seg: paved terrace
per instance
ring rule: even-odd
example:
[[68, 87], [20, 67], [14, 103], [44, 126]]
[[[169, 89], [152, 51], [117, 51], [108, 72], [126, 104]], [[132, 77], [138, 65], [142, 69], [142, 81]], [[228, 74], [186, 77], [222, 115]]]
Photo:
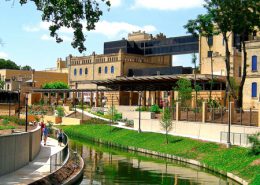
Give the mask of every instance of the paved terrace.
[[53, 154], [58, 152], [64, 148], [60, 146], [58, 146], [57, 140], [48, 137], [46, 146], [43, 145], [43, 140], [41, 144], [41, 149], [37, 157], [26, 166], [14, 172], [0, 177], [0, 184], [7, 185], [14, 185], [12, 184], [18, 185], [16, 184], [22, 185], [29, 184], [50, 174], [50, 156]]

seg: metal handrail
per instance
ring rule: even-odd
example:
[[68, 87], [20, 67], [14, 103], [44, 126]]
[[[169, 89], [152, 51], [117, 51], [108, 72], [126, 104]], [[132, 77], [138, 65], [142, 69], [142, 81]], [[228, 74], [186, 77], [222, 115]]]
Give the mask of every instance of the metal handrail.
[[64, 132], [63, 135], [64, 133], [63, 144], [65, 145], [63, 149], [60, 151], [50, 156], [50, 173], [52, 173], [56, 171], [60, 168], [68, 161], [69, 157], [69, 150], [68, 141], [68, 137]]

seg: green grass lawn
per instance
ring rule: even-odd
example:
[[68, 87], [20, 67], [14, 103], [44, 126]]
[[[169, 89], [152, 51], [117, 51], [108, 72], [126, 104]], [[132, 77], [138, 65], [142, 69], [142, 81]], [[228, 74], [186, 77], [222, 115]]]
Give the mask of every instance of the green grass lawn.
[[14, 126], [6, 125], [0, 125], [0, 130], [6, 130], [11, 129], [15, 129], [15, 127]]
[[102, 125], [84, 124], [86, 125], [74, 126], [63, 126], [64, 131], [68, 134], [68, 136], [75, 139], [86, 140], [90, 137], [95, 138], [99, 138], [104, 141], [108, 141], [122, 145], [142, 148], [178, 156], [197, 160], [217, 169], [232, 173], [250, 182], [255, 185], [260, 184], [260, 155], [256, 156], [250, 154], [250, 150], [246, 148], [236, 147], [235, 146], [230, 149], [226, 149], [225, 146], [210, 142], [204, 142], [183, 137], [169, 136], [169, 144], [165, 144], [165, 135], [154, 133], [139, 133], [135, 131], [128, 130], [112, 127], [112, 132], [110, 132], [110, 127], [107, 125]]

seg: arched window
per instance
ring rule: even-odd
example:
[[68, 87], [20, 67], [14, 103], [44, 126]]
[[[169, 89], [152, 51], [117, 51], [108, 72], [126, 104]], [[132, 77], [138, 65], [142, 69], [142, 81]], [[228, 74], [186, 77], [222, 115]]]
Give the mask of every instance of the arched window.
[[253, 55], [255, 56], [252, 56], [252, 71], [257, 71], [257, 56]]
[[108, 72], [108, 68], [109, 67], [105, 66], [105, 74], [109, 73]]
[[82, 74], [82, 68], [80, 68], [79, 73], [81, 77]]
[[252, 95], [253, 99], [255, 97], [257, 97], [257, 84], [258, 83], [254, 82], [252, 84]]
[[112, 66], [111, 69], [111, 74], [114, 74], [114, 66]]
[[100, 66], [98, 69], [98, 72], [100, 75], [102, 70]]
[[74, 76], [78, 75], [77, 74], [77, 69], [74, 69]]
[[85, 68], [85, 75], [89, 74], [88, 73], [88, 68]]

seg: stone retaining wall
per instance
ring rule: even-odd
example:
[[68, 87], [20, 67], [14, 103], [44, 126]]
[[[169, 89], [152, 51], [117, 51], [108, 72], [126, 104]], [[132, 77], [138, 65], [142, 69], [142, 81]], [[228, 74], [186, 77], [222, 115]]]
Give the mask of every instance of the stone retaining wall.
[[41, 137], [40, 131], [40, 127], [38, 127], [38, 128], [30, 132], [26, 133], [15, 133], [10, 135], [6, 135], [0, 136], [0, 176], [10, 173], [26, 165], [32, 160], [36, 157], [40, 150], [40, 135]]

